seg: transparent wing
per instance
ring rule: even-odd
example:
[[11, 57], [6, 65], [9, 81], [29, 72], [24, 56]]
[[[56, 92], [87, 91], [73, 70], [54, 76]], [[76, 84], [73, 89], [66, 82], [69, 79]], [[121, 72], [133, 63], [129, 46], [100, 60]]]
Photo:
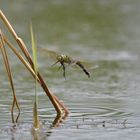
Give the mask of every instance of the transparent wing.
[[57, 56], [60, 54], [54, 51], [46, 49], [48, 48], [42, 47], [38, 47], [38, 51], [40, 52], [41, 56], [48, 58], [50, 58], [54, 61], [58, 60], [57, 59]]
[[[89, 77], [91, 77], [92, 73], [93, 75], [94, 69], [95, 69], [99, 67], [99, 66], [92, 63], [80, 61], [75, 61], [77, 60], [73, 61], [73, 64], [72, 62], [69, 66], [68, 64], [67, 70], [72, 71], [74, 70], [76, 73], [76, 71], [81, 74], [80, 70], [81, 71], [82, 71]], [[71, 68], [68, 68], [69, 67]]]
[[[85, 69], [89, 70], [93, 70], [100, 67], [98, 66], [100, 65], [95, 64], [92, 62], [80, 61], [78, 60], [85, 68]], [[74, 61], [73, 62], [73, 63], [68, 66], [69, 68], [69, 66], [72, 67], [73, 70], [78, 69], [78, 66], [76, 64], [77, 60], [76, 60]]]

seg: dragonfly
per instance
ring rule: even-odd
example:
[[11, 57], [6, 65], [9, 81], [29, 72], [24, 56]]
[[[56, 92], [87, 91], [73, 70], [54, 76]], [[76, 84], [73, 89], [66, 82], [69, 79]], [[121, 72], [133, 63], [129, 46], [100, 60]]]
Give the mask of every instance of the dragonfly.
[[[39, 47], [39, 50], [46, 54], [47, 54], [48, 57], [53, 59], [55, 62], [55, 63], [50, 66], [53, 66], [59, 63], [60, 65], [59, 69], [62, 68], [63, 70], [63, 75], [66, 81], [66, 65], [72, 66], [73, 65], [77, 65], [84, 73], [89, 79], [91, 75], [90, 73], [84, 65], [82, 61], [74, 59], [71, 57], [65, 54], [61, 54], [51, 50], [45, 49], [47, 48]], [[93, 68], [97, 68], [98, 67], [97, 65]]]

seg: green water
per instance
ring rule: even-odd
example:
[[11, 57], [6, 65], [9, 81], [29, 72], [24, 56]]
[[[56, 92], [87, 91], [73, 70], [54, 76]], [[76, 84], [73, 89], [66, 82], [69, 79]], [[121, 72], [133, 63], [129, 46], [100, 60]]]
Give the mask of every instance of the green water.
[[[0, 139], [5, 140], [20, 140], [18, 139], [27, 140], [35, 139], [42, 140], [48, 139], [51, 140], [63, 140], [67, 139], [74, 140], [94, 140], [103, 140], [125, 140], [138, 140], [140, 136], [140, 93], [139, 83], [140, 81], [140, 67], [139, 63], [140, 59], [140, 7], [140, 0], [53, 0], [31, 1], [27, 0], [18, 1], [14, 0], [8, 1], [4, 0], [0, 0], [0, 7], [6, 15], [14, 27], [19, 36], [22, 37], [29, 49], [31, 50], [30, 43], [29, 22], [32, 20], [37, 39], [39, 45], [55, 51], [66, 53], [73, 57], [87, 61], [99, 66], [99, 68], [91, 71], [91, 79], [87, 78], [81, 71], [67, 71], [67, 80], [64, 80], [61, 70], [55, 69], [47, 69], [47, 59], [43, 54], [38, 52], [38, 58], [40, 70], [50, 88], [60, 100], [63, 100], [64, 104], [69, 108], [70, 112], [69, 116], [56, 128], [52, 128], [50, 127], [55, 117], [56, 113], [45, 94], [40, 87], [38, 90], [39, 98], [39, 113], [43, 128], [36, 134], [32, 132], [32, 113], [34, 94], [34, 82], [28, 71], [21, 64], [12, 54], [9, 50], [9, 55], [18, 99], [20, 103], [21, 111], [19, 122], [15, 128], [12, 127], [11, 120], [10, 109], [12, 102], [12, 93], [6, 76], [4, 67], [2, 67], [2, 57], [0, 56], [0, 126]], [[8, 33], [0, 21], [0, 27], [4, 33]], [[11, 41], [16, 44], [10, 35], [8, 35]]]

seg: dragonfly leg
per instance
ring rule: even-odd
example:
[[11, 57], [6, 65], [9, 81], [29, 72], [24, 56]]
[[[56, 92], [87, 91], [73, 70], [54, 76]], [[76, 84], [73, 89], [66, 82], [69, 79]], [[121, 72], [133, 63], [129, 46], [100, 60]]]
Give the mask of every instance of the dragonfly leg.
[[61, 67], [60, 65], [58, 69], [60, 70], [62, 68], [62, 64]]
[[52, 66], [56, 65], [59, 61], [56, 61], [55, 63], [50, 66]]
[[63, 75], [66, 81], [65, 67], [65, 66], [64, 62], [60, 62], [61, 64], [62, 69], [63, 67]]

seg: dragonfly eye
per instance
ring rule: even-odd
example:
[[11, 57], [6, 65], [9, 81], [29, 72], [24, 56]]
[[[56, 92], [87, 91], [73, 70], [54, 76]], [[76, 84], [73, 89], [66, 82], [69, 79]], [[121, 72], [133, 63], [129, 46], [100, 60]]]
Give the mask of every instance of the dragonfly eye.
[[61, 60], [63, 59], [61, 55], [59, 55], [58, 57], [57, 55], [57, 60], [59, 61], [63, 61]]
[[66, 54], [65, 59], [67, 61], [69, 61], [69, 58]]

